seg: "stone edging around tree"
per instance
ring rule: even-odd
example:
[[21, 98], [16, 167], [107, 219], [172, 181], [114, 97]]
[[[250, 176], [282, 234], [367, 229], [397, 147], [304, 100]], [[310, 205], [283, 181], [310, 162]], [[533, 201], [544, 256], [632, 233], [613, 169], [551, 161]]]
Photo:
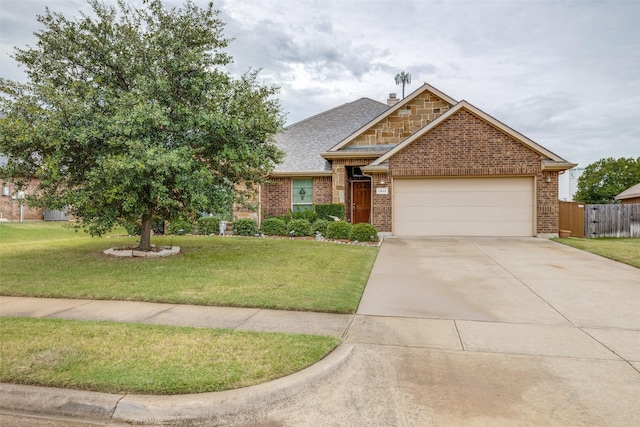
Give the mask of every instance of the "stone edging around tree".
[[156, 247], [152, 244], [152, 251], [141, 251], [136, 248], [126, 247], [119, 247], [107, 249], [103, 252], [105, 255], [117, 257], [144, 257], [148, 258], [163, 257], [177, 255], [180, 251], [180, 246], [164, 246]]

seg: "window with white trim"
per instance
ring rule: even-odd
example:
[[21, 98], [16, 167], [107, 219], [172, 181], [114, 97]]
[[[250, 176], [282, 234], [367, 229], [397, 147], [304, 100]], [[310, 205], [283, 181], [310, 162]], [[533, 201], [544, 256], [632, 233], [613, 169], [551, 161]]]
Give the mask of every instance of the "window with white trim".
[[303, 179], [292, 179], [292, 212], [313, 211], [313, 182], [311, 178], [307, 178]]

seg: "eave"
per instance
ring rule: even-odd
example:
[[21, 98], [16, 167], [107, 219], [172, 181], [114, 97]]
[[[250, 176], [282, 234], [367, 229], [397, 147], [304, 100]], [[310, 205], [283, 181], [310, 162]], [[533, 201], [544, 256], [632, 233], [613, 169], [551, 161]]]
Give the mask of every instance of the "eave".
[[382, 150], [380, 151], [352, 151], [344, 152], [346, 151], [334, 152], [326, 152], [320, 153], [320, 156], [328, 160], [334, 159], [357, 158], [377, 159], [389, 150]]
[[565, 161], [552, 161], [542, 160], [542, 170], [553, 171], [563, 171], [571, 169], [577, 166], [577, 164], [572, 163]]
[[268, 174], [268, 177], [319, 177], [332, 176], [332, 171], [273, 171]]
[[389, 167], [388, 163], [384, 163], [386, 164], [376, 165], [374, 166], [370, 165], [361, 167], [361, 169], [363, 173], [373, 174], [380, 173], [388, 173], [389, 171]]

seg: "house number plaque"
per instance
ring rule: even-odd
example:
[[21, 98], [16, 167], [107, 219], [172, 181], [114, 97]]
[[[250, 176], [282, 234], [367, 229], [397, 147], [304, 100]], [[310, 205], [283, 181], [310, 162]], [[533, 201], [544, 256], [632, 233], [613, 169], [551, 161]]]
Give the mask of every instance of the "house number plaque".
[[387, 195], [389, 194], [388, 189], [387, 187], [377, 187], [376, 190], [376, 194], [379, 195]]

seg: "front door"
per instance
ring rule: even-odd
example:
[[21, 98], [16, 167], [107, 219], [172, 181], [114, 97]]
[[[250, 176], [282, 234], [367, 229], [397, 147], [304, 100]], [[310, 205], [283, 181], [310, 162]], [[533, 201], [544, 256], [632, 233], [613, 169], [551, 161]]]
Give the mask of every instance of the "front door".
[[352, 184], [353, 192], [352, 215], [352, 224], [363, 223], [370, 223], [371, 201], [371, 185], [370, 181], [354, 181]]

